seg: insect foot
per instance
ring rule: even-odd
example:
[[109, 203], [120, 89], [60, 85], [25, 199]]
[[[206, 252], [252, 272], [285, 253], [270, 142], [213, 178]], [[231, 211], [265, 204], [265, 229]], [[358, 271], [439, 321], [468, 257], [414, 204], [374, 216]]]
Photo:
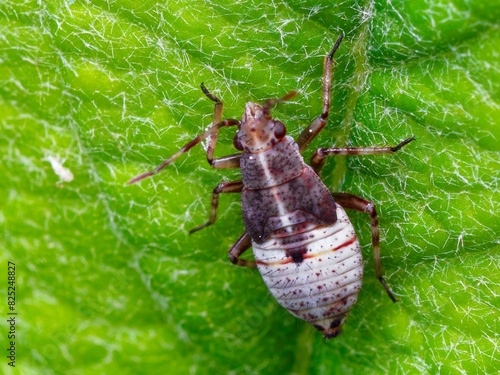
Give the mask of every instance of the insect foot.
[[[301, 154], [326, 125], [329, 113], [333, 58], [342, 40], [341, 35], [324, 61], [323, 88], [323, 111], [295, 140], [286, 134], [286, 125], [271, 116], [271, 108], [278, 103], [286, 101], [297, 94], [293, 91], [280, 98], [268, 100], [261, 104], [250, 102], [246, 104], [241, 121], [234, 119], [222, 120], [223, 103], [202, 84], [203, 93], [215, 103], [213, 121], [211, 127], [191, 141], [157, 167], [130, 180], [131, 184], [156, 174], [200, 142], [207, 139], [206, 157], [211, 166], [218, 169], [229, 168], [241, 168], [242, 180], [222, 182], [213, 190], [209, 220], [191, 230], [191, 234], [216, 222], [219, 197], [221, 193], [240, 193], [245, 231], [229, 250], [228, 257], [233, 264], [248, 267], [257, 267], [270, 292], [280, 304], [295, 316], [310, 323], [328, 339], [339, 335], [350, 311], [356, 302], [362, 285], [363, 263], [360, 245], [353, 227], [344, 209], [353, 209], [370, 215], [373, 252], [376, 276], [392, 300], [396, 301], [395, 295], [385, 281], [381, 265], [378, 215], [374, 204], [366, 199], [347, 193], [331, 193], [318, 176], [327, 157], [338, 155], [392, 154], [413, 141], [413, 136], [392, 147], [336, 148], [319, 148], [313, 155], [310, 165], [306, 164]], [[240, 153], [218, 158], [213, 157], [219, 129], [236, 125], [238, 130], [234, 138], [234, 146]], [[244, 260], [239, 257], [252, 246], [254, 260]]]

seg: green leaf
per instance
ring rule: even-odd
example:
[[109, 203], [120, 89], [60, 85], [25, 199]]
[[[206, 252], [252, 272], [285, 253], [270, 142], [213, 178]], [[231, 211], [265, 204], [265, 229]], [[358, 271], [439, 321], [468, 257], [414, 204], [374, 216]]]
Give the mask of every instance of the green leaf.
[[[499, 369], [500, 247], [500, 127], [499, 3], [494, 1], [415, 1], [369, 2], [291, 1], [279, 3], [256, 1], [220, 2], [166, 1], [5, 1], [0, 4], [0, 148], [2, 175], [0, 186], [1, 261], [4, 266], [3, 306], [7, 306], [7, 261], [16, 263], [16, 369], [9, 368], [5, 355], [1, 364], [3, 373], [36, 374], [80, 373], [179, 374], [191, 373], [400, 374], [492, 374]], [[418, 139], [394, 155], [331, 158], [323, 172], [324, 181], [331, 190], [351, 192], [377, 203], [382, 233], [382, 260], [388, 281], [401, 300], [393, 305], [374, 276], [368, 217], [354, 212], [351, 216], [364, 248], [366, 263], [363, 289], [340, 338], [326, 341], [309, 325], [293, 317], [272, 299], [257, 272], [229, 265], [225, 252], [243, 231], [238, 195], [222, 196], [217, 224], [191, 236], [186, 233], [207, 218], [212, 188], [220, 181], [238, 179], [238, 171], [214, 171], [206, 164], [203, 147], [196, 147], [159, 175], [132, 186], [125, 185], [131, 177], [153, 168], [210, 125], [214, 105], [198, 89], [201, 81], [225, 103], [225, 118], [240, 118], [245, 102], [281, 96], [297, 88], [301, 96], [274, 109], [274, 115], [287, 125], [289, 134], [296, 136], [321, 110], [322, 60], [340, 33], [347, 35], [337, 55], [331, 113], [328, 126], [305, 154], [307, 161], [315, 147], [393, 145], [412, 135]], [[221, 134], [215, 155], [233, 154], [231, 130]], [[7, 346], [7, 311], [3, 309], [2, 334]]]

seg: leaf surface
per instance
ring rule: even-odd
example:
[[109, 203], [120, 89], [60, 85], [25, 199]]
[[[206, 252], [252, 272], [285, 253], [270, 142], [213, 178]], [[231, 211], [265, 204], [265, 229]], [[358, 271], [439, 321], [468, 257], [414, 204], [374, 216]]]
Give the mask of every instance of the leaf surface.
[[[500, 222], [500, 127], [499, 4], [494, 1], [417, 1], [367, 2], [291, 1], [275, 4], [259, 1], [216, 2], [54, 1], [5, 1], [0, 4], [0, 187], [1, 260], [16, 262], [18, 323], [16, 373], [108, 373], [153, 374], [160, 373], [429, 374], [494, 373], [499, 368]], [[225, 118], [240, 118], [245, 102], [281, 96], [296, 88], [301, 94], [291, 102], [279, 105], [273, 112], [295, 137], [321, 110], [322, 60], [340, 33], [347, 35], [337, 55], [331, 112], [328, 126], [305, 154], [307, 160], [317, 147], [395, 145], [411, 135], [418, 139], [395, 155], [331, 158], [322, 174], [329, 189], [357, 194], [376, 202], [380, 217], [383, 263], [387, 279], [401, 300], [393, 305], [374, 277], [368, 217], [355, 213], [351, 215], [363, 245], [366, 267], [363, 289], [340, 338], [325, 342], [313, 328], [285, 312], [270, 296], [257, 272], [231, 266], [224, 253], [243, 231], [238, 195], [222, 196], [217, 224], [189, 237], [188, 230], [207, 220], [211, 191], [220, 180], [238, 180], [238, 171], [215, 171], [207, 165], [202, 147], [197, 147], [159, 175], [132, 186], [124, 185], [130, 178], [159, 164], [210, 125], [213, 105], [198, 89], [201, 81], [225, 103]], [[216, 155], [233, 154], [231, 130], [221, 134]], [[11, 370], [4, 359], [1, 370], [6, 373]]]

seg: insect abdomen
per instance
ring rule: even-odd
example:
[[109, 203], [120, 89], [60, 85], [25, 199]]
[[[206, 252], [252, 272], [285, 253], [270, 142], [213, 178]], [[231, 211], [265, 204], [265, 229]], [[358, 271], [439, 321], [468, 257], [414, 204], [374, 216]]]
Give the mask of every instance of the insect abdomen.
[[327, 338], [338, 336], [348, 313], [356, 301], [362, 282], [363, 266], [359, 243], [353, 228], [344, 210], [336, 203], [337, 222], [329, 226], [309, 224], [298, 233], [297, 228], [289, 230], [285, 227], [275, 232], [262, 244], [253, 243], [254, 256], [259, 270], [269, 290], [281, 305], [297, 317], [309, 322]]

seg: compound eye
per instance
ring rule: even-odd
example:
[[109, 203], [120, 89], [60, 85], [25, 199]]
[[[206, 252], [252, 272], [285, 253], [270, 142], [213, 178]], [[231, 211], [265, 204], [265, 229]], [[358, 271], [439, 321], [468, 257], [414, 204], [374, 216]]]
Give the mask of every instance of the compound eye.
[[275, 137], [278, 139], [282, 139], [286, 134], [286, 129], [285, 125], [281, 122], [279, 121], [275, 121], [274, 124], [274, 129], [273, 127]]
[[242, 150], [244, 149], [239, 138], [239, 131], [235, 136], [233, 140], [233, 144], [236, 149], [240, 151], [244, 151]]

